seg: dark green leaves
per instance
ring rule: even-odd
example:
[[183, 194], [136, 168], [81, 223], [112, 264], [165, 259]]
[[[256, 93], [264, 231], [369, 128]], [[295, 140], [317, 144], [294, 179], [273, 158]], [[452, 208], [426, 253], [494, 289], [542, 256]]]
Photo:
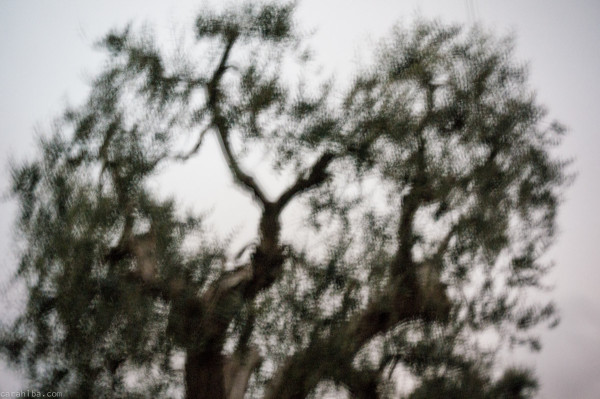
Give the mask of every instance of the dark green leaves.
[[221, 14], [205, 13], [198, 18], [196, 22], [196, 29], [198, 38], [207, 37], [221, 37], [227, 40], [233, 39], [239, 36], [252, 37], [257, 37], [263, 40], [275, 42], [279, 42], [291, 38], [293, 34], [292, 13], [294, 7], [293, 4], [282, 5], [278, 4], [270, 4], [256, 5], [250, 3], [238, 10], [230, 9]]
[[107, 34], [99, 43], [99, 45], [105, 47], [110, 52], [114, 55], [121, 53], [125, 49], [129, 35], [130, 27], [128, 27], [119, 32], [115, 30]]

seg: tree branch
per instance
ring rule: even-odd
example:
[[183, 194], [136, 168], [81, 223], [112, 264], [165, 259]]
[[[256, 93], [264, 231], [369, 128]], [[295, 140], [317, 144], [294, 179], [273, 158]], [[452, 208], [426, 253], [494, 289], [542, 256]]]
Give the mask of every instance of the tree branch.
[[187, 160], [198, 151], [201, 145], [206, 134], [209, 130], [210, 126], [208, 126], [202, 130], [199, 135], [199, 137], [196, 143], [192, 149], [186, 153], [180, 154], [175, 156], [174, 159], [177, 160], [183, 161]]
[[[194, 327], [202, 338], [201, 342], [210, 343], [210, 347], [206, 346], [189, 349], [187, 355], [190, 375], [201, 370], [208, 358], [220, 365], [224, 360], [220, 353], [229, 324], [240, 308], [240, 295], [246, 302], [253, 300], [259, 292], [271, 286], [279, 277], [285, 257], [279, 242], [280, 228], [279, 218], [282, 210], [296, 195], [320, 184], [328, 177], [326, 169], [334, 158], [334, 153], [325, 152], [315, 163], [307, 174], [299, 177], [294, 184], [284, 191], [276, 202], [271, 202], [253, 178], [242, 170], [232, 150], [229, 137], [230, 131], [229, 122], [222, 112], [220, 82], [227, 68], [228, 57], [236, 37], [231, 37], [228, 41], [218, 66], [206, 87], [208, 95], [207, 107], [212, 114], [212, 125], [215, 129], [220, 146], [235, 181], [243, 188], [251, 193], [263, 210], [259, 226], [260, 241], [252, 255], [250, 264], [225, 273], [202, 295], [203, 312], [202, 318]], [[247, 379], [258, 362], [259, 356], [254, 356], [240, 375], [243, 386], [247, 383]], [[219, 375], [215, 375], [214, 384], [221, 384]]]
[[221, 80], [227, 68], [227, 62], [232, 48], [238, 36], [233, 36], [227, 39], [226, 46], [219, 63], [206, 87], [208, 95], [208, 107], [212, 111], [213, 117], [212, 125], [216, 128], [218, 140], [226, 161], [236, 182], [245, 189], [251, 192], [260, 205], [264, 208], [269, 202], [262, 190], [253, 178], [242, 170], [237, 161], [232, 151], [229, 139], [229, 124], [226, 118], [222, 113], [220, 101], [221, 95], [220, 86]]
[[276, 206], [282, 210], [292, 198], [298, 194], [311, 188], [322, 184], [327, 179], [328, 175], [325, 170], [336, 156], [333, 152], [325, 152], [313, 165], [308, 176], [301, 175], [297, 179], [295, 183], [284, 192], [281, 195], [276, 202]]
[[219, 97], [218, 93], [220, 81], [227, 68], [227, 62], [229, 58], [232, 49], [237, 39], [237, 35], [233, 35], [227, 38], [226, 45], [218, 65], [213, 74], [210, 80], [207, 84], [207, 88], [209, 93], [209, 101], [218, 101]]
[[[279, 368], [267, 389], [266, 399], [299, 399], [304, 398], [314, 390], [320, 381], [330, 379], [344, 384], [360, 398], [359, 392], [371, 392], [373, 382], [370, 375], [364, 374], [353, 368], [352, 363], [356, 355], [362, 347], [378, 334], [385, 332], [402, 321], [417, 318], [419, 314], [419, 307], [416, 301], [416, 296], [409, 297], [402, 301], [395, 303], [390, 299], [398, 293], [392, 292], [371, 302], [363, 312], [357, 314], [348, 321], [339, 325], [329, 336], [319, 339], [293, 355]], [[352, 371], [354, 383], [352, 383], [340, 377], [339, 370], [343, 365], [347, 365], [346, 372]]]
[[253, 348], [248, 348], [248, 350], [242, 353], [236, 352], [227, 359], [224, 368], [224, 378], [226, 398], [229, 399], [243, 399], [247, 389], [249, 379], [255, 369], [262, 363], [262, 359], [257, 349]]
[[[446, 299], [445, 292], [439, 293], [440, 301], [432, 299], [431, 284], [426, 286], [420, 283], [412, 255], [414, 243], [413, 223], [415, 215], [422, 204], [431, 201], [432, 193], [428, 187], [424, 164], [424, 148], [422, 143], [417, 154], [420, 169], [412, 180], [411, 190], [404, 198], [398, 229], [398, 245], [396, 255], [390, 265], [391, 278], [382, 295], [372, 300], [362, 312], [356, 314], [345, 323], [340, 324], [331, 334], [290, 357], [278, 370], [268, 389], [266, 399], [285, 398], [304, 398], [314, 389], [319, 382], [325, 379], [336, 378], [331, 372], [345, 362], [351, 364], [359, 350], [376, 336], [388, 331], [402, 322], [418, 319], [429, 321], [442, 319], [449, 310]], [[314, 367], [314, 362], [318, 359], [332, 359], [332, 364], [322, 367]], [[325, 348], [334, 348], [335, 356], [327, 356], [320, 353]], [[349, 389], [354, 390], [360, 389], [345, 382]], [[440, 245], [447, 245], [447, 236]], [[439, 283], [435, 288], [444, 289]]]
[[228, 137], [229, 131], [226, 121], [219, 113], [220, 111], [212, 110], [215, 113], [213, 122], [217, 130], [218, 134], [217, 134], [219, 143], [227, 163], [235, 181], [242, 187], [247, 190], [250, 191], [253, 196], [263, 208], [270, 203], [263, 191], [254, 179], [254, 178], [244, 172], [240, 167], [232, 151]]

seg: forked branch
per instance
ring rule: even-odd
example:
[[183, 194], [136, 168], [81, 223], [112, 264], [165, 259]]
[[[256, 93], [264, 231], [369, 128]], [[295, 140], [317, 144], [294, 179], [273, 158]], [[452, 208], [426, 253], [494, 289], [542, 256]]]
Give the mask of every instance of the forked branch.
[[276, 202], [276, 208], [283, 209], [289, 202], [289, 201], [297, 195], [309, 189], [320, 185], [327, 179], [328, 175], [326, 170], [330, 163], [335, 159], [336, 155], [331, 152], [325, 152], [312, 166], [308, 175], [302, 175], [298, 177], [295, 183], [284, 192], [281, 195]]

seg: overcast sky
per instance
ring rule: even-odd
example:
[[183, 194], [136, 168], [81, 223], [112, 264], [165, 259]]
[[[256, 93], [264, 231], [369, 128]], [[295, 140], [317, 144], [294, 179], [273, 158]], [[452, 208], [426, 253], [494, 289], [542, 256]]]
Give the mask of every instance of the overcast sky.
[[[552, 294], [561, 311], [562, 322], [556, 329], [542, 334], [543, 351], [533, 356], [519, 352], [506, 355], [506, 364], [526, 364], [534, 367], [540, 377], [542, 388], [539, 398], [600, 398], [600, 272], [597, 266], [600, 253], [600, 216], [597, 205], [600, 192], [600, 108], [600, 1], [516, 0], [495, 1], [461, 0], [418, 1], [386, 0], [305, 0], [300, 3], [298, 17], [303, 27], [317, 29], [311, 41], [319, 61], [338, 78], [347, 76], [371, 44], [384, 35], [396, 21], [410, 22], [416, 15], [463, 23], [478, 22], [500, 33], [515, 33], [517, 37], [516, 53], [521, 60], [530, 62], [531, 86], [537, 91], [539, 101], [547, 106], [551, 116], [566, 124], [570, 131], [560, 150], [562, 156], [575, 159], [572, 170], [578, 173], [577, 181], [567, 192], [559, 217], [560, 235], [548, 255], [557, 264], [547, 281], [556, 287]], [[36, 127], [46, 127], [67, 103], [76, 104], [85, 99], [87, 79], [101, 66], [102, 56], [92, 49], [92, 43], [111, 28], [122, 26], [129, 21], [153, 23], [167, 40], [174, 40], [177, 31], [170, 26], [188, 27], [200, 3], [180, 0], [176, 9], [169, 1], [46, 1], [0, 0], [0, 190], [5, 194], [7, 186], [6, 164], [10, 158], [21, 159], [32, 154]], [[14, 266], [12, 254], [11, 225], [15, 210], [14, 204], [5, 200], [0, 203], [0, 276], [2, 281], [0, 295], [12, 297], [7, 302], [11, 305], [19, 292], [6, 285], [6, 277]], [[28, 388], [18, 375], [4, 367], [0, 372], [0, 391]], [[236, 193], [230, 182], [219, 185], [219, 173], [212, 173], [215, 190], [211, 195], [224, 195], [236, 202]], [[249, 204], [246, 208], [215, 209], [216, 214], [255, 217]], [[204, 151], [209, 166], [222, 161], [209, 148]], [[203, 196], [188, 185], [189, 194], [194, 198]], [[252, 224], [235, 228], [254, 229]], [[182, 184], [173, 181], [172, 188]], [[225, 172], [222, 162], [218, 170]]]

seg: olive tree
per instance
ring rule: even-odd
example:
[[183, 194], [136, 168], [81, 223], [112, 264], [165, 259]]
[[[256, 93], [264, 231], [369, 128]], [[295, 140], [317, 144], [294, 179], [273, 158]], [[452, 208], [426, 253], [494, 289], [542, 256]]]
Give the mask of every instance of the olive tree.
[[[147, 34], [130, 28], [111, 32], [98, 43], [107, 53], [106, 67], [93, 81], [86, 103], [66, 110], [41, 143], [37, 158], [13, 166], [13, 193], [19, 204], [18, 240], [23, 244], [16, 276], [27, 286], [28, 299], [20, 317], [2, 332], [2, 350], [10, 361], [25, 367], [32, 382], [41, 389], [62, 390], [69, 397], [119, 397], [176, 396], [183, 391], [186, 398], [304, 398], [333, 388], [355, 397], [369, 398], [390, 396], [396, 369], [409, 373], [417, 384], [411, 397], [430, 397], [436, 392], [448, 396], [497, 397], [507, 390], [521, 396], [538, 386], [527, 371], [511, 370], [494, 383], [491, 360], [473, 345], [479, 332], [497, 331], [504, 342], [538, 344], [528, 331], [540, 322], [554, 322], [554, 307], [522, 300], [531, 289], [540, 288], [548, 267], [539, 259], [553, 238], [557, 206], [566, 179], [565, 164], [550, 153], [565, 129], [550, 121], [527, 84], [526, 67], [514, 61], [511, 40], [497, 39], [482, 30], [422, 21], [407, 29], [397, 27], [349, 82], [338, 84], [305, 76], [302, 67], [308, 62], [290, 5], [270, 4], [202, 12], [195, 21], [193, 46], [171, 57]], [[166, 169], [196, 157], [209, 135], [215, 138], [236, 187], [247, 194], [260, 213], [255, 240], [240, 250], [199, 214], [188, 212], [150, 183]], [[283, 184], [277, 193], [268, 192], [244, 159], [259, 153]], [[289, 208], [302, 225], [287, 229], [284, 211]], [[211, 193], [200, 177], [187, 183]], [[195, 144], [182, 151], [181, 143], [192, 136]]]

